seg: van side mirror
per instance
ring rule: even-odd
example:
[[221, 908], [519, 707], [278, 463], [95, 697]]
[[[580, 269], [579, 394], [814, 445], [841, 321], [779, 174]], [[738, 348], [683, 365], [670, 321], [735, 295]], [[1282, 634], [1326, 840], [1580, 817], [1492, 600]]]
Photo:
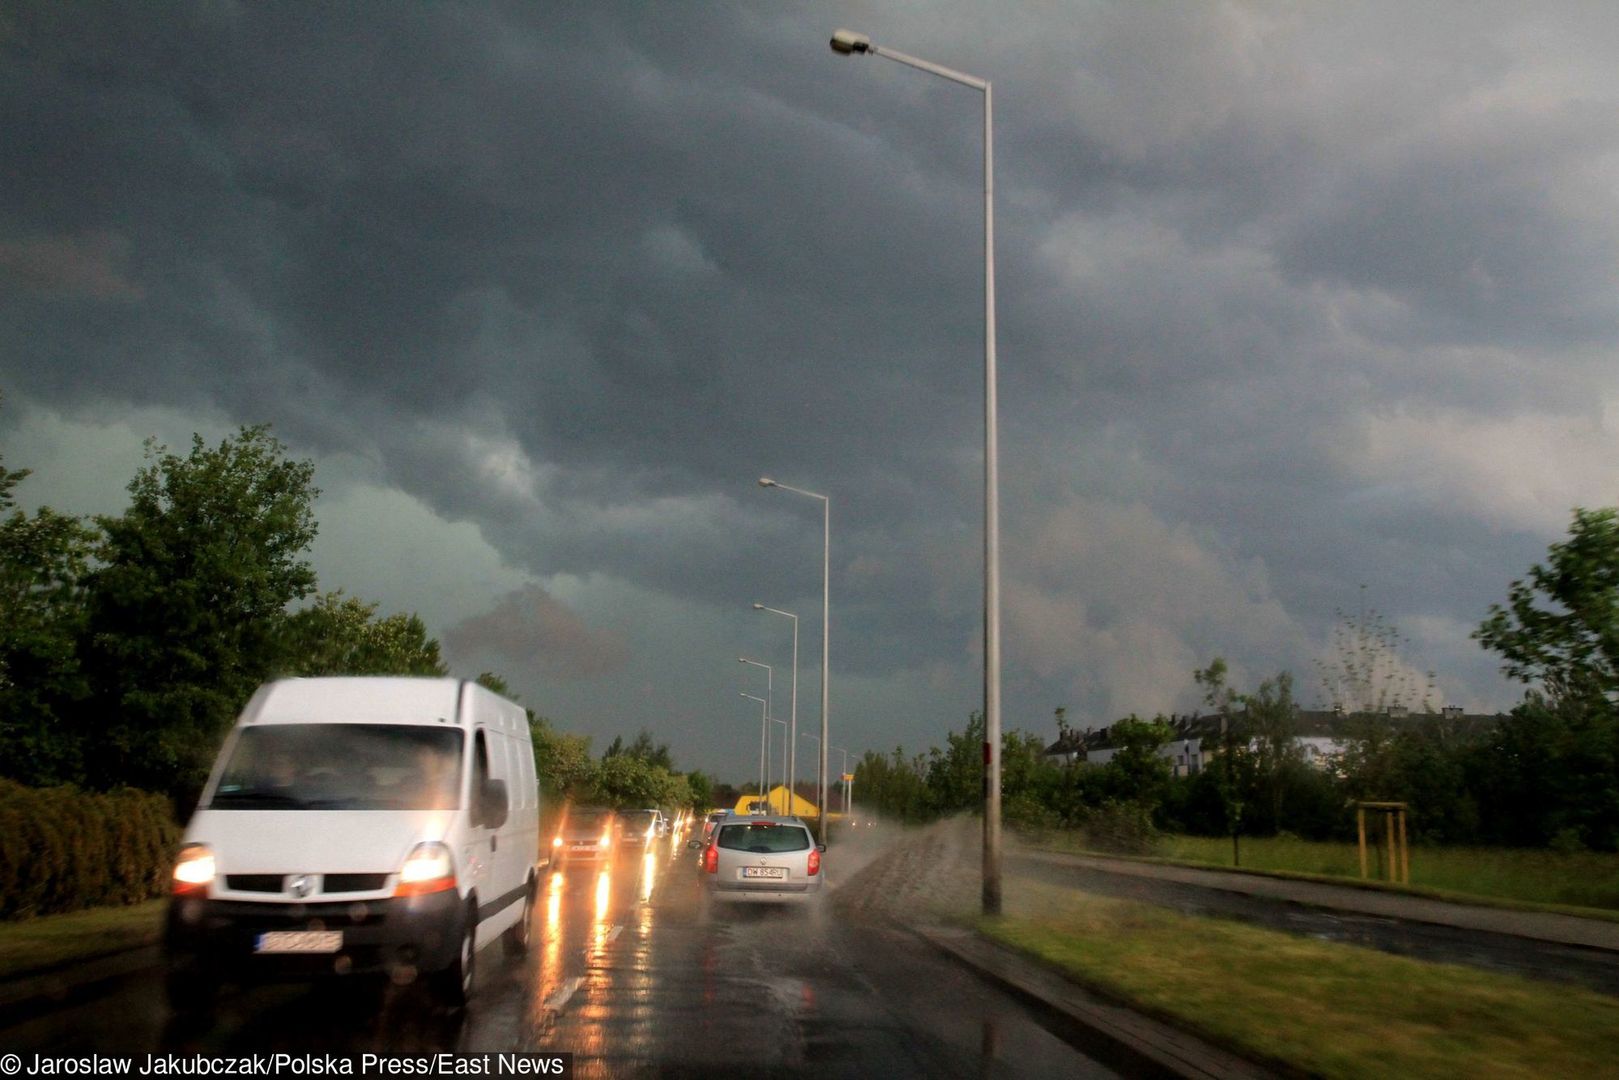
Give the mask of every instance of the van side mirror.
[[703, 845], [702, 841], [695, 839], [690, 839], [686, 846], [691, 849], [697, 849], [702, 847]]
[[498, 828], [505, 824], [508, 816], [509, 804], [506, 784], [502, 779], [487, 779], [480, 797], [478, 811], [479, 823], [490, 828]]
[[821, 843], [816, 845], [816, 850], [821, 853], [825, 853], [827, 849], [827, 844]]

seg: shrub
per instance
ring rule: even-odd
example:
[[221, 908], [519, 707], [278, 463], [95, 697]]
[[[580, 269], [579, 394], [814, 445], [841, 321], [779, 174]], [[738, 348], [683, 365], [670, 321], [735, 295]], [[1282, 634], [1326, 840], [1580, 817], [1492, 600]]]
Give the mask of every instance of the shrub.
[[126, 788], [103, 794], [82, 792], [72, 787], [33, 788], [0, 779], [0, 919], [16, 919], [99, 906], [131, 904], [162, 895], [179, 831], [165, 797]]
[[1158, 833], [1152, 822], [1150, 809], [1141, 803], [1109, 800], [1089, 813], [1082, 826], [1088, 848], [1101, 851], [1139, 855], [1150, 854], [1157, 845]]

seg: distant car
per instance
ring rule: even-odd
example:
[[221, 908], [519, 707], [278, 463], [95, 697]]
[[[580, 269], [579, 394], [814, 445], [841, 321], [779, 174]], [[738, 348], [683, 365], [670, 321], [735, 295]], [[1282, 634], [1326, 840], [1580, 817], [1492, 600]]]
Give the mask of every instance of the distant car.
[[730, 812], [725, 810], [717, 810], [709, 813], [704, 820], [703, 833], [701, 841], [705, 846], [710, 839], [715, 825], [728, 816]]
[[652, 812], [655, 816], [655, 826], [657, 838], [665, 838], [670, 830], [670, 820], [660, 809], [653, 809]]
[[658, 836], [657, 823], [659, 812], [654, 810], [628, 810], [619, 812], [617, 828], [621, 844], [626, 848], [644, 848], [651, 844]]
[[568, 810], [552, 842], [552, 866], [559, 868], [573, 862], [601, 862], [611, 858], [617, 827], [616, 814], [610, 809], [590, 807], [573, 807]]
[[809, 827], [797, 817], [762, 817], [732, 813], [718, 822], [702, 856], [703, 882], [710, 901], [784, 903], [813, 901], [820, 896], [825, 876], [821, 865], [825, 846], [817, 844]]

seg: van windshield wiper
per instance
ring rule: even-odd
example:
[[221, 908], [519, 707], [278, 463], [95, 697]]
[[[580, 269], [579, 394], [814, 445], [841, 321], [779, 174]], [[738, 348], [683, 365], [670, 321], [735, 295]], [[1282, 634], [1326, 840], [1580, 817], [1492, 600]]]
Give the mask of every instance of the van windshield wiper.
[[280, 808], [305, 808], [308, 804], [303, 800], [283, 792], [265, 789], [248, 788], [236, 790], [217, 792], [212, 800], [211, 807], [227, 802], [251, 803]]

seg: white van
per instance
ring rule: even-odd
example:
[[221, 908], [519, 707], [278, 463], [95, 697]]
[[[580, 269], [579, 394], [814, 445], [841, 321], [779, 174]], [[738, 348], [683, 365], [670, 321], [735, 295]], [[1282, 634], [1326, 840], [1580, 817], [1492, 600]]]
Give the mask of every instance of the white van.
[[470, 990], [476, 953], [499, 936], [514, 955], [528, 948], [538, 876], [538, 793], [531, 737], [524, 709], [468, 680], [395, 677], [279, 679], [258, 689], [227, 739], [188, 827], [176, 862], [166, 929], [170, 1000], [181, 1008], [206, 1003], [220, 982], [381, 971], [404, 983], [421, 975], [447, 1004], [463, 1004]]

